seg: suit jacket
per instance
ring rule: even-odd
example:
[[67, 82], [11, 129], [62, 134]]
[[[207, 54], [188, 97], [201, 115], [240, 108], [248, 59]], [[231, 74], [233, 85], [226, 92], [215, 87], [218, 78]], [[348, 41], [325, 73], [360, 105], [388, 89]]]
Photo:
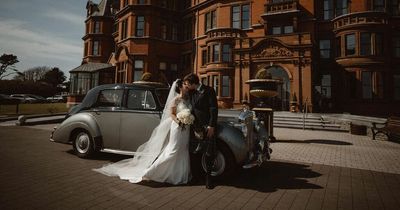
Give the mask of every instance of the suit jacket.
[[199, 89], [194, 92], [191, 96], [191, 100], [192, 110], [195, 117], [194, 127], [205, 127], [209, 126], [212, 127], [216, 127], [217, 123], [218, 111], [218, 106], [217, 101], [216, 94], [213, 88], [210, 87], [205, 85], [201, 85]]

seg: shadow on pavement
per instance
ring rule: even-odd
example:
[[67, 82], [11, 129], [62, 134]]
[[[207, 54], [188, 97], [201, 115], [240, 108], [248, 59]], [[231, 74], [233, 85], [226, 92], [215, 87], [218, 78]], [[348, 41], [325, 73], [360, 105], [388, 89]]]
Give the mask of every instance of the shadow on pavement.
[[[85, 158], [85, 159], [90, 160], [104, 160], [112, 162], [117, 162], [121, 160], [131, 158], [132, 156], [123, 155], [107, 153], [103, 152], [100, 152], [94, 155], [94, 156], [89, 158]], [[73, 149], [71, 149], [67, 151], [65, 152], [68, 153], [77, 157]]]
[[222, 185], [233, 186], [238, 188], [256, 190], [262, 192], [273, 192], [279, 189], [321, 189], [322, 187], [309, 182], [307, 179], [311, 178], [315, 178], [321, 176], [321, 174], [311, 170], [308, 165], [293, 163], [282, 162], [274, 161], [270, 161], [260, 167], [238, 171], [233, 177], [227, 180], [221, 180], [215, 183], [218, 185]]
[[320, 144], [337, 145], [353, 145], [352, 143], [341, 141], [336, 140], [320, 139], [312, 139], [310, 140], [277, 140], [274, 142], [272, 143], [299, 143], [316, 144]]
[[[239, 169], [235, 171], [227, 178], [218, 180], [214, 179], [215, 186], [232, 186], [237, 188], [255, 190], [262, 192], [273, 192], [279, 189], [321, 189], [321, 186], [311, 183], [307, 179], [318, 177], [322, 175], [310, 169], [308, 165], [293, 163], [274, 161], [269, 161], [260, 167], [256, 167], [251, 169]], [[105, 153], [100, 153], [89, 159], [96, 160], [107, 160], [111, 162], [116, 162], [131, 157], [129, 156]], [[173, 185], [166, 183], [161, 183], [150, 181], [145, 181], [138, 184], [155, 188], [170, 187], [176, 187], [180, 185]], [[181, 186], [204, 186], [204, 177], [199, 177], [196, 181], [192, 181], [187, 184]], [[75, 155], [72, 149], [66, 152]]]

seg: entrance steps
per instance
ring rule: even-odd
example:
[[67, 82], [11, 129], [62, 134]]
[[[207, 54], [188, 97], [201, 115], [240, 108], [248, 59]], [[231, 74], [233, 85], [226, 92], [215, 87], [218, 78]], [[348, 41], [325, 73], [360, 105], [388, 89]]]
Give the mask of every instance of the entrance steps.
[[320, 114], [316, 113], [309, 113], [303, 116], [303, 113], [297, 113], [285, 112], [276, 111], [274, 114], [274, 127], [287, 128], [292, 128], [313, 130], [317, 130], [338, 131], [347, 132], [349, 128], [346, 128], [342, 125], [329, 120], [325, 118]]

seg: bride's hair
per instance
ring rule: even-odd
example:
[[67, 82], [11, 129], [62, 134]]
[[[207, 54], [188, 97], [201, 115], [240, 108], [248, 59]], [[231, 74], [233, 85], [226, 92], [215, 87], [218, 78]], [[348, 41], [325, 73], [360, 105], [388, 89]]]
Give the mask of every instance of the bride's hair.
[[183, 87], [183, 81], [180, 79], [179, 78], [176, 82], [176, 86], [175, 91], [178, 93], [180, 93], [180, 89]]

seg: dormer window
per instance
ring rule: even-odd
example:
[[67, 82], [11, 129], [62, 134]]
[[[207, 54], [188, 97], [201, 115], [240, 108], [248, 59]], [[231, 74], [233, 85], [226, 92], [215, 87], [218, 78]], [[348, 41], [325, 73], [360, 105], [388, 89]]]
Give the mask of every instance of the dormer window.
[[93, 33], [100, 33], [100, 22], [99, 21], [95, 21], [94, 24]]

